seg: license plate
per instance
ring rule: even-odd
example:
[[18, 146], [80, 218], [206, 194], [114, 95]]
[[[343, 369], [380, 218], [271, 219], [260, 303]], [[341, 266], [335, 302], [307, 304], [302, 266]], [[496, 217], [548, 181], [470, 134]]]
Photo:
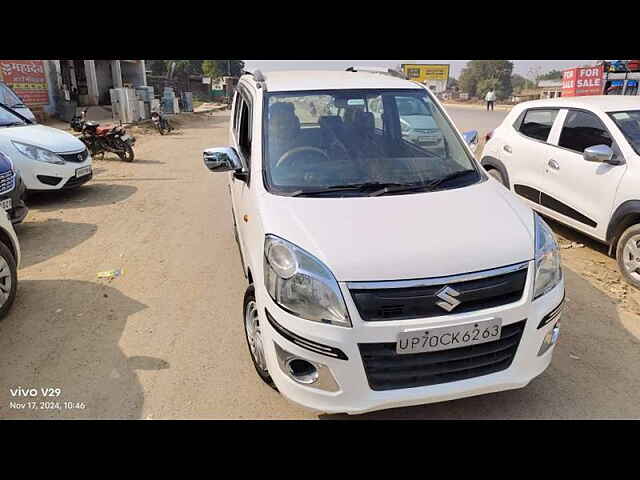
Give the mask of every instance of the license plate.
[[396, 354], [407, 354], [431, 352], [468, 346], [494, 341], [500, 338], [502, 320], [498, 318], [491, 319], [454, 326], [405, 331], [398, 334], [396, 349]]
[[432, 136], [420, 136], [419, 138], [418, 136], [418, 141], [424, 143], [432, 143], [437, 141], [438, 139], [438, 137]]
[[6, 211], [6, 210], [10, 210], [12, 207], [12, 199], [8, 198], [0, 201], [0, 208], [1, 208]]
[[122, 141], [128, 141], [131, 137], [128, 135], [123, 135], [121, 138]]
[[84, 167], [83, 167], [76, 169], [76, 176], [77, 178], [90, 174], [92, 170], [91, 171], [91, 166], [86, 166]]

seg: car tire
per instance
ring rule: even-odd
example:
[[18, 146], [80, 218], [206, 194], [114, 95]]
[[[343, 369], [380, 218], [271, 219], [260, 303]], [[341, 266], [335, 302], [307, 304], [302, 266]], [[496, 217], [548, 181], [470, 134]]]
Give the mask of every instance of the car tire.
[[506, 187], [506, 182], [500, 171], [498, 169], [492, 168], [486, 172], [490, 175], [504, 186]]
[[626, 282], [640, 289], [640, 224], [636, 224], [629, 227], [623, 232], [618, 241], [616, 249], [616, 259], [619, 270]]
[[0, 319], [4, 318], [10, 309], [14, 301], [17, 290], [17, 270], [16, 261], [13, 255], [9, 249], [4, 243], [0, 242]]
[[243, 318], [243, 322], [248, 350], [255, 369], [261, 379], [272, 388], [277, 390], [267, 369], [263, 343], [264, 340], [260, 328], [259, 316], [255, 296], [255, 290], [252, 284], [247, 289], [244, 297]]

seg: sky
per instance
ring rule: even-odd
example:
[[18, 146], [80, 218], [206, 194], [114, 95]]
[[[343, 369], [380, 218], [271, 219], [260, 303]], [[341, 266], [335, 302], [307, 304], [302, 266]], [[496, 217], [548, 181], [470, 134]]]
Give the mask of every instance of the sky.
[[[259, 69], [265, 72], [276, 70], [327, 70], [344, 69], [350, 66], [372, 66], [393, 67], [405, 63], [451, 64], [451, 76], [458, 78], [461, 71], [469, 60], [245, 60], [245, 69], [249, 71]], [[514, 73], [531, 78], [554, 69], [560, 70], [577, 66], [595, 64], [596, 60], [511, 60], [514, 64]], [[540, 70], [534, 73], [536, 69]]]

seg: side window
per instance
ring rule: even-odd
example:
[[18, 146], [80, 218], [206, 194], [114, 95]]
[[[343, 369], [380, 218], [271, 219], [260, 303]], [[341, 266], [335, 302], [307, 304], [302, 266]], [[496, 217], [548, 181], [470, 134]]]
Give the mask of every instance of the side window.
[[552, 129], [553, 124], [558, 113], [558, 110], [552, 110], [532, 109], [525, 112], [518, 130], [524, 135], [534, 139], [546, 142]]
[[252, 133], [251, 122], [251, 108], [247, 101], [243, 99], [241, 107], [239, 111], [239, 116], [238, 120], [239, 124], [238, 133], [238, 139], [239, 147], [249, 166], [250, 161], [251, 143], [252, 139], [251, 137]]
[[612, 147], [612, 140], [608, 132], [598, 117], [591, 113], [580, 111], [570, 110], [567, 114], [560, 136], [559, 142], [559, 146], [581, 153], [587, 148], [591, 146], [603, 144]]

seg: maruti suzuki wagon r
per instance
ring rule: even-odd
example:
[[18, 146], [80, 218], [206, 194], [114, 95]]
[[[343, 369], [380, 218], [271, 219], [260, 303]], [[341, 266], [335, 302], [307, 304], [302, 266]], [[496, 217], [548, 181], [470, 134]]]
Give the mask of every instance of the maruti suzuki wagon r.
[[[485, 172], [439, 102], [423, 85], [389, 75], [354, 71], [300, 72], [246, 73], [240, 78], [233, 102], [229, 147], [204, 150], [204, 164], [213, 172], [227, 172], [233, 224], [248, 287], [244, 298], [243, 317], [248, 349], [259, 376], [292, 401], [316, 411], [358, 413], [387, 408], [428, 403], [523, 387], [548, 367], [558, 337], [565, 290], [558, 248], [551, 230], [538, 215]], [[430, 115], [430, 130], [421, 139], [418, 126], [409, 132], [402, 125], [418, 123], [402, 117], [415, 111]]]

